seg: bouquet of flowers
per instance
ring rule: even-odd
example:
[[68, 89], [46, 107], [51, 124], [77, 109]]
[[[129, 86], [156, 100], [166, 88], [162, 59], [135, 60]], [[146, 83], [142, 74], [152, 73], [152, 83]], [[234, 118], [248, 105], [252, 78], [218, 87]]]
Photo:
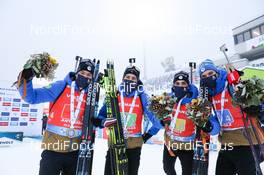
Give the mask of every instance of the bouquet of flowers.
[[233, 104], [241, 106], [242, 108], [246, 108], [252, 106], [258, 106], [264, 103], [264, 80], [260, 79], [255, 76], [254, 77], [246, 80], [241, 80], [240, 83], [235, 86], [235, 91], [233, 100]]
[[211, 113], [212, 105], [212, 103], [205, 99], [199, 98], [197, 99], [193, 99], [187, 106], [187, 115], [197, 126], [202, 127], [208, 120]]
[[174, 97], [170, 96], [166, 93], [161, 94], [163, 95], [157, 96], [152, 95], [152, 98], [151, 96], [150, 101], [149, 110], [154, 113], [159, 120], [163, 120], [166, 117], [172, 113], [174, 105], [175, 105], [177, 99]]
[[43, 53], [39, 54], [35, 54], [31, 55], [29, 60], [28, 60], [24, 66], [24, 69], [28, 69], [32, 68], [37, 78], [44, 78], [50, 80], [54, 79], [54, 73], [56, 69], [58, 66], [57, 60], [44, 51]]

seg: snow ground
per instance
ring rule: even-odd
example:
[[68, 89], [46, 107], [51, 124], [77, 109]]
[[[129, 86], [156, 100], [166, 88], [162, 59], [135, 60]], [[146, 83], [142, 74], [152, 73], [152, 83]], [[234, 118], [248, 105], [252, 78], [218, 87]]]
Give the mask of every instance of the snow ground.
[[[0, 175], [16, 175], [18, 174], [23, 175], [38, 175], [40, 156], [41, 152], [40, 145], [41, 141], [39, 140], [29, 138], [25, 138], [23, 142], [9, 147], [0, 147]], [[141, 161], [141, 165], [139, 171], [139, 175], [145, 175], [149, 174], [156, 175], [164, 175], [162, 164], [162, 160], [163, 146], [159, 145], [153, 145], [145, 144], [142, 150]], [[107, 147], [107, 143], [106, 140], [100, 139], [96, 139], [95, 152], [94, 156], [93, 173], [95, 175], [103, 175], [104, 169], [105, 156]], [[214, 175], [215, 164], [217, 157], [217, 152], [210, 152], [210, 164], [209, 175]], [[181, 174], [180, 162], [177, 160], [176, 166], [177, 174]], [[264, 164], [262, 164], [262, 168], [264, 171]]]

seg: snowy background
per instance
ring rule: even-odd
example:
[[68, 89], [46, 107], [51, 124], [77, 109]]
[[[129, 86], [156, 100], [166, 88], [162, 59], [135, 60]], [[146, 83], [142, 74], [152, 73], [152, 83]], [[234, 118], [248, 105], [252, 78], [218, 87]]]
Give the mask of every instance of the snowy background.
[[[225, 42], [230, 49], [229, 54], [234, 54], [232, 32], [233, 28], [264, 13], [263, 0], [223, 0], [219, 1], [205, 0], [98, 0], [44, 0], [0, 0], [0, 7], [0, 83], [7, 81], [13, 82], [30, 54], [46, 51], [57, 58], [60, 64], [56, 73], [57, 79], [62, 79], [74, 66], [74, 59], [76, 55], [92, 58], [100, 58], [103, 64], [110, 58], [116, 62], [116, 69], [121, 71], [116, 71], [117, 80], [121, 80], [123, 71], [128, 64], [128, 58], [137, 57], [137, 64], [141, 69], [142, 77], [152, 78], [162, 75], [164, 71], [160, 63], [166, 58], [171, 56], [175, 58], [176, 67], [182, 67], [190, 61], [196, 61], [207, 58], [215, 59], [223, 57], [218, 47]], [[23, 142], [9, 147], [0, 147], [0, 175], [34, 175], [38, 174], [40, 155], [42, 151], [40, 147], [40, 140], [26, 138]], [[163, 175], [162, 160], [163, 146], [157, 145], [144, 145], [141, 158], [140, 175]], [[103, 174], [107, 145], [105, 140], [96, 139], [93, 174], [98, 175]], [[213, 151], [210, 157], [210, 166], [209, 175], [213, 175], [217, 153]], [[182, 174], [178, 160], [176, 165], [177, 173]], [[48, 82], [37, 82], [41, 84]]]

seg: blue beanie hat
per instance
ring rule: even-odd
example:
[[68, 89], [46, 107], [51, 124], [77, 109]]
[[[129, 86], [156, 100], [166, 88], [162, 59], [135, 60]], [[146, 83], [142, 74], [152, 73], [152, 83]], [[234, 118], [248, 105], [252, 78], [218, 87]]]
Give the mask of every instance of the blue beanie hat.
[[199, 66], [199, 75], [200, 77], [202, 73], [208, 70], [212, 70], [216, 72], [217, 73], [218, 73], [218, 69], [215, 64], [214, 64], [212, 60], [208, 59], [204, 60]]

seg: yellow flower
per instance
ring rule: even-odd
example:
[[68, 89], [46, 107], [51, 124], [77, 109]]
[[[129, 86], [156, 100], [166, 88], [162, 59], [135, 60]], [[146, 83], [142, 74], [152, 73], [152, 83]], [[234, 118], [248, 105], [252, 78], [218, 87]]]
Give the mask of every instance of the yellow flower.
[[50, 62], [54, 65], [57, 64], [57, 61], [54, 57], [50, 56], [48, 57]]
[[198, 99], [192, 99], [191, 104], [192, 105], [196, 105], [194, 106], [198, 105], [199, 102]]

